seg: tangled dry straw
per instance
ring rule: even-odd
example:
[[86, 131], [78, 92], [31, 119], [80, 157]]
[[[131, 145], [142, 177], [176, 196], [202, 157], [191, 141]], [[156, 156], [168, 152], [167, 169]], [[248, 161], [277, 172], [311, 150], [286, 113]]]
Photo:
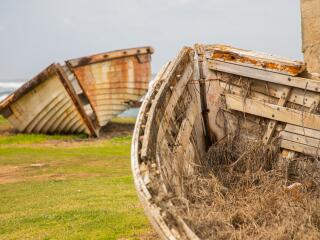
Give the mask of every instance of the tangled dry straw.
[[303, 157], [287, 160], [279, 158], [279, 150], [276, 143], [265, 146], [259, 141], [228, 137], [218, 144], [212, 146], [202, 164], [193, 175], [184, 180], [185, 195], [183, 199], [178, 198], [173, 201], [175, 207], [171, 208], [172, 213], [181, 215], [196, 234], [203, 239], [320, 239], [320, 164], [317, 159]]

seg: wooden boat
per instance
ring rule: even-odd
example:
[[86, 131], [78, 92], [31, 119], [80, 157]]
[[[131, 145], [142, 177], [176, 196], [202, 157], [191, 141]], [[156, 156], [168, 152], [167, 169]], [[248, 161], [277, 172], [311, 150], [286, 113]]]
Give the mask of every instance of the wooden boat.
[[[305, 69], [304, 63], [220, 45], [197, 45], [194, 49], [187, 47], [183, 48], [177, 57], [170, 62], [157, 76], [154, 84], [148, 93], [142, 105], [136, 125], [132, 146], [132, 169], [138, 194], [148, 216], [155, 229], [163, 239], [199, 239], [181, 217], [170, 214], [167, 210], [168, 206], [172, 205], [169, 198], [178, 197], [184, 198], [185, 194], [182, 185], [182, 181], [193, 173], [194, 167], [200, 164], [212, 142], [218, 142], [223, 139], [227, 131], [234, 131], [238, 128], [232, 117], [226, 118], [227, 124], [231, 126], [229, 130], [223, 127], [223, 122], [219, 122], [219, 112], [223, 111], [230, 112], [230, 116], [240, 113], [245, 113], [248, 119], [243, 123], [249, 126], [251, 130], [265, 124], [265, 132], [262, 139], [266, 144], [272, 139], [281, 136], [281, 149], [297, 152], [308, 155], [318, 155], [318, 147], [320, 143], [320, 115], [317, 109], [320, 99], [320, 81], [299, 76]], [[253, 131], [249, 131], [247, 138], [259, 138]], [[244, 90], [250, 84], [251, 93], [246, 97]], [[221, 102], [225, 103], [226, 108], [221, 107]], [[193, 58], [196, 53], [198, 59]], [[241, 124], [240, 129], [245, 128]], [[197, 61], [198, 65], [193, 64]]]
[[[307, 69], [313, 69], [306, 72], [306, 64], [266, 54], [220, 45], [195, 45], [194, 48], [184, 47], [176, 58], [169, 62], [158, 74], [142, 105], [135, 128], [132, 144], [131, 163], [136, 189], [148, 217], [154, 228], [162, 239], [201, 239], [189, 223], [182, 216], [171, 210], [176, 207], [176, 200], [180, 199], [188, 206], [188, 193], [184, 188], [183, 182], [192, 176], [196, 168], [202, 164], [209, 148], [219, 144], [227, 134], [240, 132], [241, 137], [268, 144], [275, 139], [280, 139], [279, 157], [285, 159], [297, 155], [318, 157], [320, 141], [320, 113], [318, 108], [320, 99], [320, 83], [317, 72], [320, 73], [320, 66], [314, 58], [319, 59], [316, 53], [307, 48]], [[320, 5], [314, 1], [302, 1], [305, 11], [303, 11], [304, 26], [310, 27], [306, 22], [313, 18], [309, 18], [312, 3]], [[255, 130], [259, 128], [265, 131], [258, 135]], [[320, 20], [316, 22], [318, 27], [314, 32], [318, 33]], [[316, 46], [312, 45], [313, 50], [320, 47], [318, 41]], [[306, 37], [310, 43], [311, 33]], [[237, 117], [241, 117], [241, 123], [237, 122]], [[319, 11], [313, 13], [318, 16]]]
[[91, 136], [98, 136], [98, 129], [86, 113], [82, 103], [64, 72], [62, 67], [58, 64], [52, 64], [31, 80], [26, 83], [0, 103], [0, 113], [16, 128], [21, 132], [30, 133], [85, 133]]
[[98, 122], [100, 126], [104, 126], [114, 117], [127, 109], [141, 99], [148, 89], [149, 81], [151, 77], [151, 54], [155, 51], [150, 47], [143, 47], [141, 48], [136, 48], [114, 51], [72, 60], [65, 61], [67, 65], [74, 74], [80, 85], [85, 91], [87, 97], [97, 117]]
[[142, 98], [148, 88], [149, 81], [151, 77], [151, 55], [154, 50], [150, 47], [142, 47], [144, 48], [124, 49], [66, 61], [66, 65], [52, 64], [38, 75], [9, 96], [0, 103], [0, 113], [16, 128], [21, 132], [32, 133], [84, 133], [95, 137], [99, 136], [99, 131], [101, 127], [107, 124], [110, 119], [129, 108]]

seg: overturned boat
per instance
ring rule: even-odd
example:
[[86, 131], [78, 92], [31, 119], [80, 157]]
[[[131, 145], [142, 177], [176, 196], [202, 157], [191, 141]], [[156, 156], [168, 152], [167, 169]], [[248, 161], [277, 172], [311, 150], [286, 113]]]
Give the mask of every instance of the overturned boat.
[[[133, 136], [131, 160], [135, 186], [146, 213], [154, 228], [162, 239], [319, 239], [320, 175], [319, 151], [320, 141], [320, 82], [315, 69], [320, 70], [320, 65], [308, 54], [306, 60], [313, 59], [312, 63], [306, 62], [294, 61], [262, 53], [240, 49], [222, 45], [195, 45], [194, 48], [186, 47], [159, 72], [141, 107]], [[308, 4], [313, 1], [304, 1]]]
[[137, 103], [147, 91], [150, 78], [151, 78], [151, 55], [154, 50], [150, 47], [141, 47], [143, 48], [124, 49], [66, 61], [66, 65], [52, 64], [5, 99], [0, 104], [0, 113], [17, 129], [21, 132], [30, 133], [47, 133], [51, 134], [70, 133], [84, 133], [90, 136], [99, 136], [100, 128], [106, 125], [109, 120]]

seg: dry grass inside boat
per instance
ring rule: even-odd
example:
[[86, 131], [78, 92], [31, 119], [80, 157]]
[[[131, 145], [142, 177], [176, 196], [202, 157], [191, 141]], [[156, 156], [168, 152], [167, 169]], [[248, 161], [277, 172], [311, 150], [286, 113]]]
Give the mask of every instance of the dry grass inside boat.
[[184, 180], [184, 190], [186, 194], [183, 199], [178, 198], [173, 201], [175, 206], [170, 209], [175, 215], [179, 214], [197, 235], [202, 239], [320, 239], [320, 233], [320, 163], [314, 158], [299, 158], [287, 160], [280, 160], [278, 156], [279, 147], [276, 142], [267, 146], [261, 142], [253, 140], [241, 140], [229, 137], [222, 142], [211, 147], [208, 152], [207, 157], [197, 169], [195, 173]]

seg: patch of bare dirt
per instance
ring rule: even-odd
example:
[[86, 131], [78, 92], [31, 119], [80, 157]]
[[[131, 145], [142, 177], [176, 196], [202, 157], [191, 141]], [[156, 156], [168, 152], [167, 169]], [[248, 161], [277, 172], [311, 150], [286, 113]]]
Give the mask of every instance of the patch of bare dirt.
[[119, 240], [137, 239], [142, 240], [160, 240], [159, 236], [153, 231], [151, 231], [146, 233], [140, 234], [136, 234], [129, 238], [120, 238]]
[[134, 128], [135, 123], [119, 123], [111, 122], [106, 125], [106, 126], [102, 128], [100, 132], [101, 136], [101, 138], [106, 138], [121, 137], [125, 136], [132, 135]]
[[12, 127], [9, 123], [5, 123], [7, 124], [1, 124], [0, 127], [0, 135], [3, 136], [7, 136], [12, 135], [17, 133], [17, 130]]
[[83, 173], [64, 174], [50, 173], [41, 173], [37, 172], [37, 174], [31, 174], [41, 169], [42, 170], [46, 170], [51, 167], [55, 167], [51, 164], [45, 163], [37, 163], [35, 164], [15, 166], [0, 166], [0, 184], [4, 184], [21, 182], [28, 181], [47, 181], [51, 180], [56, 181], [61, 181], [74, 178], [86, 178], [98, 176], [101, 174]]
[[[28, 144], [10, 144], [10, 146], [19, 147], [35, 147], [35, 148], [40, 146], [45, 147], [65, 147], [63, 148], [81, 146], [85, 144], [87, 146], [93, 145], [97, 145], [99, 142], [103, 143], [103, 140], [112, 138], [117, 137], [123, 137], [132, 135], [134, 128], [135, 123], [120, 123], [110, 122], [104, 127], [100, 131], [100, 138], [82, 138], [76, 139], [54, 140], [48, 140], [40, 143], [32, 144], [26, 143]], [[0, 126], [0, 136], [11, 136], [19, 133], [9, 125], [7, 126]]]

